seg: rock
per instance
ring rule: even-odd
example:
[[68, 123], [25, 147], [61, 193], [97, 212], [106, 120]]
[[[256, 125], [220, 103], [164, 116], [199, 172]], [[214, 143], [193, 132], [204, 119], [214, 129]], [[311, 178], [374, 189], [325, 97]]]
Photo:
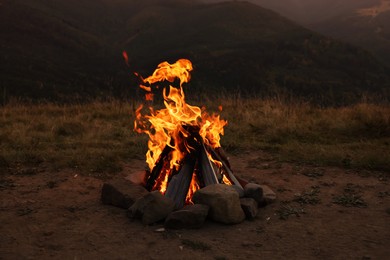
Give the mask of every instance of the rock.
[[223, 223], [228, 224], [234, 224], [242, 222], [245, 218], [245, 215], [243, 211], [239, 200], [239, 196], [236, 190], [232, 187], [228, 185], [222, 184], [214, 184], [205, 187], [196, 191], [192, 199], [195, 204], [204, 204], [210, 207], [209, 215], [212, 220]]
[[103, 184], [101, 195], [101, 201], [105, 204], [111, 205], [127, 209], [139, 198], [143, 196], [148, 193], [149, 193], [146, 189], [139, 185], [137, 185], [127, 180], [123, 179], [116, 179]]
[[144, 225], [149, 225], [162, 220], [166, 218], [173, 210], [175, 205], [173, 201], [169, 198], [168, 198], [163, 195], [158, 191], [153, 191], [140, 198], [129, 208], [128, 213], [128, 217], [133, 218], [141, 218]]
[[125, 177], [125, 179], [126, 179], [134, 183], [134, 184], [143, 185], [143, 186], [145, 185], [145, 181], [146, 171], [137, 171], [139, 172], [134, 172]]
[[276, 195], [274, 191], [269, 187], [266, 185], [260, 185], [263, 191], [263, 201], [258, 205], [267, 205], [273, 203], [276, 199]]
[[257, 216], [258, 210], [258, 203], [252, 198], [241, 198], [240, 200], [241, 206], [246, 216], [246, 218], [250, 220], [255, 218]]
[[253, 183], [249, 183], [244, 187], [245, 197], [249, 198], [253, 198], [257, 203], [262, 203], [263, 199], [263, 190], [261, 186], [257, 184]]
[[192, 205], [188, 205], [180, 210], [172, 212], [167, 218], [164, 225], [167, 228], [176, 229], [189, 228], [187, 229], [200, 228], [203, 224], [208, 214], [209, 210], [209, 206], [200, 204], [196, 204]]
[[234, 185], [230, 186], [233, 188], [234, 188], [239, 195], [239, 198], [243, 198], [245, 196], [244, 189], [238, 186]]

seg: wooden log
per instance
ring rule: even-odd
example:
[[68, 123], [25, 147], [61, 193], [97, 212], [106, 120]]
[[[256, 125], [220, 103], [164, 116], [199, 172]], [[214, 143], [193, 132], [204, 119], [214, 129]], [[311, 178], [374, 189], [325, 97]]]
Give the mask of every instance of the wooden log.
[[233, 173], [230, 169], [226, 163], [212, 147], [208, 146], [207, 145], [206, 149], [210, 152], [212, 157], [217, 160], [221, 162], [223, 168], [227, 174], [227, 176], [232, 183], [242, 189], [244, 189], [243, 188], [240, 183], [236, 178]]
[[198, 148], [200, 149], [199, 154], [199, 174], [200, 174], [204, 184], [206, 186], [219, 183], [216, 172], [215, 171], [213, 165], [208, 157], [207, 152], [205, 146], [203, 142], [201, 142], [201, 146]]
[[159, 157], [159, 158], [156, 163], [156, 164], [152, 170], [146, 181], [146, 183], [145, 188], [149, 191], [151, 191], [155, 185], [155, 183], [161, 173], [162, 170], [165, 163], [164, 163], [168, 158], [169, 153], [172, 151], [172, 148], [168, 146], [166, 146], [163, 150]]
[[233, 169], [232, 168], [230, 164], [229, 160], [223, 148], [221, 147], [219, 147], [214, 150], [218, 153], [222, 160], [224, 160], [224, 161], [229, 168], [229, 169]]
[[184, 206], [186, 198], [192, 178], [194, 171], [195, 165], [197, 158], [192, 152], [184, 158], [182, 167], [177, 174], [173, 176], [168, 185], [165, 195], [173, 200], [175, 204], [175, 209], [180, 209]]

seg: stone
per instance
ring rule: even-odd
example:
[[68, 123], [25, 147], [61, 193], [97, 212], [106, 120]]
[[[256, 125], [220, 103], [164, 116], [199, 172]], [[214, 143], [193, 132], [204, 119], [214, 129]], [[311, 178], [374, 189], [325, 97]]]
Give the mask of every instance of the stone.
[[145, 184], [146, 171], [136, 171], [138, 172], [133, 172], [124, 178], [136, 184], [144, 186]]
[[210, 206], [209, 217], [214, 221], [227, 224], [236, 224], [241, 222], [245, 219], [245, 215], [243, 211], [239, 200], [239, 196], [236, 190], [232, 187], [228, 185], [222, 184], [214, 184], [205, 187], [196, 191], [192, 199], [195, 204], [204, 204]]
[[195, 204], [191, 205], [188, 205], [179, 210], [173, 212], [166, 218], [164, 226], [171, 229], [193, 229], [200, 228], [204, 223], [208, 214], [210, 207], [206, 205], [200, 204]]
[[116, 206], [122, 208], [127, 209], [139, 198], [150, 192], [148, 192], [144, 187], [135, 184], [128, 180], [124, 179], [116, 179], [103, 184], [101, 195], [101, 200], [104, 204]]
[[133, 218], [141, 218], [143, 225], [149, 225], [165, 219], [174, 209], [175, 204], [171, 199], [163, 195], [158, 191], [153, 191], [138, 199], [128, 210], [128, 217]]
[[266, 205], [273, 203], [276, 199], [276, 195], [275, 193], [269, 186], [265, 185], [260, 185], [263, 191], [263, 201], [258, 204], [263, 206]]
[[257, 203], [262, 203], [263, 199], [263, 190], [261, 186], [257, 184], [253, 183], [249, 183], [244, 187], [245, 197], [249, 198], [253, 198]]
[[245, 196], [244, 189], [238, 186], [234, 185], [230, 186], [233, 188], [234, 188], [239, 195], [239, 198], [243, 198]]
[[250, 220], [254, 219], [257, 215], [258, 211], [258, 203], [252, 198], [241, 198], [240, 200], [241, 206], [245, 214], [246, 218]]

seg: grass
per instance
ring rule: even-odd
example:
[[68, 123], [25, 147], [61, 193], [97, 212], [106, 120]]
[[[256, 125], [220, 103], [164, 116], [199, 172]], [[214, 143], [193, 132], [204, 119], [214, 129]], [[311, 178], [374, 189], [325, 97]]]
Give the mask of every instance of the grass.
[[302, 192], [303, 193], [297, 194], [295, 196], [294, 201], [299, 203], [301, 205], [308, 204], [315, 205], [320, 203], [321, 201], [319, 197], [318, 196], [320, 192], [320, 190], [318, 186], [312, 186], [310, 190]]
[[227, 151], [239, 153], [243, 148], [255, 150], [263, 150], [271, 152], [281, 161], [289, 161], [301, 163], [308, 163], [320, 166], [339, 166], [347, 168], [359, 168], [390, 171], [390, 155], [388, 151], [390, 147], [390, 105], [377, 105], [364, 102], [346, 107], [334, 108], [319, 108], [306, 103], [292, 102], [288, 103], [275, 100], [226, 100], [222, 102], [225, 108], [223, 115], [230, 122], [226, 129], [226, 138], [222, 138], [222, 144]]
[[333, 198], [333, 203], [338, 204], [345, 207], [354, 207], [363, 208], [367, 207], [367, 204], [362, 197], [363, 188], [358, 185], [355, 185], [350, 183], [345, 186], [342, 194], [338, 195]]
[[362, 199], [361, 195], [355, 194], [351, 194], [345, 193], [341, 195], [339, 195], [334, 197], [333, 202], [333, 203], [341, 205], [345, 207], [354, 207], [363, 208], [367, 207], [367, 203]]
[[[230, 154], [239, 154], [244, 151], [255, 151], [262, 150], [268, 152], [279, 161], [284, 161], [325, 166], [338, 166], [348, 168], [390, 171], [390, 106], [370, 104], [365, 102], [347, 107], [335, 108], [319, 108], [305, 103], [255, 99], [247, 100], [236, 98], [220, 98], [213, 100], [200, 100], [188, 103], [195, 105], [205, 105], [209, 111], [218, 111], [217, 107], [222, 104], [223, 108], [221, 117], [227, 119], [229, 123], [221, 140], [222, 145]], [[47, 104], [31, 105], [12, 103], [0, 108], [0, 173], [5, 169], [34, 168], [44, 166], [54, 170], [72, 169], [85, 173], [90, 173], [97, 176], [120, 171], [122, 163], [134, 159], [144, 159], [147, 140], [146, 136], [137, 134], [132, 131], [136, 103], [112, 101], [110, 102], [94, 102], [86, 104], [66, 105]], [[317, 173], [315, 177], [321, 177]]]
[[282, 204], [281, 204], [280, 208], [276, 210], [276, 214], [280, 217], [278, 218], [282, 220], [287, 220], [291, 215], [295, 215], [296, 217], [300, 217], [301, 215], [306, 213], [304, 209], [302, 208], [294, 207], [288, 204], [290, 203], [287, 202]]
[[10, 167], [14, 168], [23, 167], [35, 167], [45, 165], [55, 170], [67, 168], [97, 174], [116, 172], [121, 169], [121, 162], [136, 158], [143, 158], [146, 150], [146, 138], [137, 134], [132, 131], [132, 105], [113, 101], [109, 103], [93, 103], [81, 105], [70, 105], [64, 106], [49, 104], [31, 106], [18, 104], [9, 105], [0, 109], [0, 138], [1, 142], [0, 163], [0, 168]]

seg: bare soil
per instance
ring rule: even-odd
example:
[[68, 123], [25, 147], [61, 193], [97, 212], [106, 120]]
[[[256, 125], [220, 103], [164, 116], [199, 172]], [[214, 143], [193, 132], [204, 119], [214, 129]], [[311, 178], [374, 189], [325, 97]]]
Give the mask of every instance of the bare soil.
[[[276, 202], [261, 209], [256, 219], [236, 225], [223, 225], [209, 221], [199, 230], [169, 230], [157, 232], [163, 225], [144, 226], [138, 221], [131, 221], [126, 217], [125, 210], [100, 204], [100, 192], [104, 179], [91, 176], [81, 175], [71, 171], [51, 172], [42, 167], [38, 169], [16, 169], [0, 175], [0, 259], [181, 259], [388, 259], [390, 252], [390, 200], [389, 173], [349, 170], [337, 168], [306, 166], [275, 162], [268, 154], [261, 153], [246, 153], [229, 158], [235, 174], [250, 181], [270, 186], [277, 194], [278, 198]], [[125, 177], [144, 168], [144, 162], [136, 160], [125, 164], [124, 169], [119, 175]]]

